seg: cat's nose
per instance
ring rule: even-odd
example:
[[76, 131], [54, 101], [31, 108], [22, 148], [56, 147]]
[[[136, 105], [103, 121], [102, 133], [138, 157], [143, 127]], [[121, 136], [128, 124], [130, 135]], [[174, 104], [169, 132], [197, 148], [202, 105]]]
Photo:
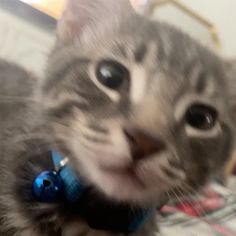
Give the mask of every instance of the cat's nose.
[[137, 161], [142, 159], [151, 157], [153, 154], [157, 154], [164, 150], [165, 148], [165, 142], [160, 139], [151, 135], [144, 131], [140, 129], [134, 128], [127, 128], [123, 130], [125, 134], [129, 143], [132, 154], [133, 160]]

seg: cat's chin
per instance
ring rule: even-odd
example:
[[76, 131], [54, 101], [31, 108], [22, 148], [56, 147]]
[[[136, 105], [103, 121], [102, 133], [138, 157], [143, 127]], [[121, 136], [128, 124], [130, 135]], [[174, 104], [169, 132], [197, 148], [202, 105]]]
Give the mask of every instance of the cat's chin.
[[76, 161], [74, 166], [78, 165], [78, 170], [87, 181], [101, 192], [114, 201], [131, 203], [143, 206], [150, 205], [158, 205], [160, 200], [169, 190], [181, 185], [185, 179], [185, 175], [183, 169], [175, 168], [167, 160], [172, 158], [172, 153], [164, 153], [156, 158], [149, 158], [144, 160], [140, 160], [138, 163], [127, 165], [104, 165], [103, 163], [93, 162], [83, 158], [81, 162]]
[[143, 181], [134, 171], [122, 169], [103, 169], [100, 175], [100, 177], [96, 179], [95, 183], [98, 188], [108, 197], [114, 201], [128, 203], [137, 205], [145, 207], [148, 206], [159, 205], [166, 197], [165, 190], [165, 186], [161, 187], [161, 183], [158, 187], [153, 184], [148, 184]]

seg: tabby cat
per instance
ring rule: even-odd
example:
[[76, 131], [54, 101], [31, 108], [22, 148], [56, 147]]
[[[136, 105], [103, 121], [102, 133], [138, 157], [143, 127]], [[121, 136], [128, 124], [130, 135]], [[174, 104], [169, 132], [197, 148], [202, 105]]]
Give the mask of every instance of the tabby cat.
[[[170, 26], [153, 21], [136, 13], [126, 0], [69, 0], [65, 11], [58, 25], [56, 44], [49, 57], [45, 79], [38, 80], [27, 72], [15, 65], [1, 61], [0, 68], [0, 235], [9, 236], [122, 236], [126, 235], [139, 236], [154, 236], [156, 231], [155, 214], [151, 215], [141, 228], [133, 232], [116, 231], [106, 226], [100, 229], [92, 226], [78, 211], [78, 205], [84, 209], [85, 215], [95, 216], [95, 222], [113, 217], [119, 209], [125, 206], [131, 211], [136, 208], [147, 209], [159, 208], [168, 196], [195, 191], [214, 176], [230, 156], [234, 146], [235, 128], [235, 81], [228, 75], [222, 60], [187, 36]], [[87, 196], [81, 203], [69, 202], [62, 197], [52, 202], [39, 201], [32, 189], [35, 178], [43, 171], [53, 169], [51, 154], [53, 149], [69, 160], [67, 164], [78, 175], [89, 188]], [[122, 218], [117, 217], [117, 223], [122, 222]], [[109, 217], [105, 213], [106, 209], [110, 210]], [[105, 208], [99, 208], [101, 204], [105, 204]]]

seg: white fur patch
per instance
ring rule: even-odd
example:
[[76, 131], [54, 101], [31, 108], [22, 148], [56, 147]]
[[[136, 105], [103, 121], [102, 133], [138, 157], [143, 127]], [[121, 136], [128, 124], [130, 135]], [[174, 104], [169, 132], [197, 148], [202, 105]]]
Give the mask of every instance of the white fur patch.
[[186, 129], [185, 127], [186, 132], [189, 136], [194, 137], [209, 138], [218, 136], [222, 131], [221, 127], [219, 123], [217, 123], [212, 129], [208, 130], [201, 130], [195, 129], [188, 125], [186, 125]]
[[144, 68], [140, 66], [134, 65], [131, 72], [131, 81], [130, 96], [131, 100], [133, 103], [137, 103], [141, 101], [143, 98], [145, 94], [146, 88], [146, 74]]

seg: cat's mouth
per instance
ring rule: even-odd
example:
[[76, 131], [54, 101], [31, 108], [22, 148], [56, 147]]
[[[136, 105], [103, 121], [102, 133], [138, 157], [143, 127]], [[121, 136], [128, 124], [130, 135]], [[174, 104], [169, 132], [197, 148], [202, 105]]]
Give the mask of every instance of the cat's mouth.
[[[148, 192], [150, 190], [150, 186], [146, 184], [143, 180], [141, 176], [140, 177], [134, 167], [124, 168], [119, 168], [121, 167], [116, 168], [114, 167], [110, 168], [106, 167], [108, 168], [102, 168], [101, 170], [102, 180], [100, 179], [103, 184], [99, 186], [111, 199], [120, 201], [125, 202], [131, 202], [136, 201], [137, 196], [142, 198], [142, 196], [144, 192]], [[141, 201], [143, 200], [139, 201], [137, 202], [143, 202]]]
[[[88, 152], [87, 147], [80, 146], [84, 154], [83, 156], [87, 156], [89, 157], [80, 159], [80, 155], [78, 154], [78, 170], [81, 170], [82, 175], [87, 182], [95, 187], [101, 192], [110, 198], [117, 201], [141, 204], [145, 203], [149, 204], [157, 201], [161, 195], [175, 185], [178, 185], [182, 181], [184, 173], [177, 165], [173, 165], [171, 161], [178, 161], [179, 159], [175, 158], [175, 153], [173, 148], [169, 148], [169, 144], [160, 136], [155, 136], [143, 130], [133, 128], [131, 129], [123, 129], [120, 133], [120, 126], [118, 130], [114, 129], [112, 136], [111, 134], [112, 145], [108, 144], [103, 146], [99, 147], [98, 151], [94, 150]], [[79, 153], [76, 147], [76, 153]]]
[[126, 185], [131, 187], [129, 188], [135, 188], [141, 191], [145, 190], [148, 186], [140, 174], [138, 170], [139, 167], [142, 162], [146, 162], [146, 159], [149, 159], [154, 153], [164, 149], [164, 144], [161, 142], [157, 142], [153, 139], [149, 137], [144, 133], [136, 129], [123, 130], [124, 131], [128, 145], [130, 149], [131, 161], [123, 166], [105, 166], [101, 167], [103, 174], [107, 176], [108, 179], [115, 184], [119, 185], [123, 185], [123, 190], [121, 187], [122, 192]]
[[[167, 161], [168, 153], [162, 152], [164, 153], [156, 158], [154, 157], [139, 163], [134, 164], [134, 163], [126, 167], [114, 167], [103, 166], [98, 169], [98, 176], [100, 177], [94, 180], [96, 184], [106, 195], [115, 200], [126, 202], [133, 202], [139, 204], [152, 204], [159, 200], [160, 196], [162, 196], [167, 191], [174, 186], [179, 185], [183, 181], [182, 174], [181, 170], [175, 170], [169, 167]], [[165, 173], [163, 169], [168, 169], [169, 173]]]
[[124, 184], [128, 182], [131, 182], [138, 187], [144, 189], [146, 188], [146, 184], [145, 183], [142, 179], [137, 173], [135, 169], [135, 167], [129, 166], [131, 167], [123, 168], [104, 168], [103, 171], [105, 174], [109, 175], [111, 179], [116, 180], [125, 181]]
[[126, 138], [126, 140], [130, 149], [131, 161], [124, 166], [112, 166], [102, 167], [103, 171], [108, 174], [112, 178], [120, 179], [129, 180], [143, 188], [147, 187], [145, 183], [137, 172], [138, 167], [141, 162], [145, 162], [145, 160], [151, 158], [154, 154], [158, 153], [163, 153], [163, 150], [165, 150], [165, 144], [161, 141], [148, 136], [147, 134], [137, 129], [124, 129], [124, 133]]

